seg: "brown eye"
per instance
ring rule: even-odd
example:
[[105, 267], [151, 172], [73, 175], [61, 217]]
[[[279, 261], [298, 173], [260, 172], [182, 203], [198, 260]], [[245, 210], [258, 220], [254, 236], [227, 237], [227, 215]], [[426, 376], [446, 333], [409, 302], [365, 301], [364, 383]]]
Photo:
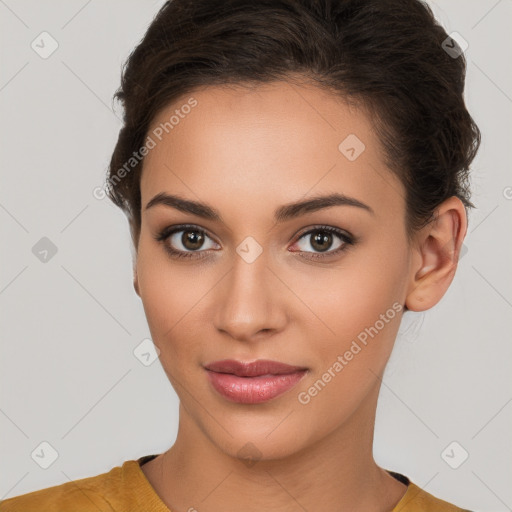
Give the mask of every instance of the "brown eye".
[[[174, 258], [201, 258], [207, 255], [207, 249], [216, 249], [220, 248], [206, 233], [205, 231], [194, 226], [173, 226], [166, 228], [159, 233], [155, 238], [159, 242], [164, 243], [164, 249]], [[210, 246], [208, 246], [208, 240], [210, 240]]]
[[354, 239], [348, 234], [336, 228], [328, 226], [319, 226], [306, 232], [300, 236], [299, 240], [295, 244], [298, 248], [298, 252], [304, 253], [303, 257], [311, 259], [319, 259], [325, 257], [333, 256], [338, 254], [355, 244]]
[[[218, 248], [218, 245], [214, 243], [204, 231], [195, 228], [179, 229], [177, 228], [167, 236], [167, 243], [171, 248], [173, 250], [179, 252], [199, 252], [200, 248], [202, 250]], [[208, 246], [208, 240], [210, 240], [210, 246]]]
[[324, 252], [329, 249], [332, 243], [333, 238], [332, 234], [321, 231], [317, 231], [311, 238], [310, 242], [312, 247], [317, 251]]
[[329, 229], [325, 228], [317, 228], [302, 235], [298, 244], [300, 250], [304, 252], [311, 252], [306, 249], [312, 248], [316, 251], [321, 252], [325, 252], [331, 249], [337, 249], [343, 245], [348, 237], [338, 232], [333, 232], [332, 228]]
[[204, 235], [198, 231], [191, 230], [183, 231], [183, 235], [181, 237], [181, 242], [183, 246], [187, 249], [191, 250], [195, 250], [200, 249], [205, 239]]

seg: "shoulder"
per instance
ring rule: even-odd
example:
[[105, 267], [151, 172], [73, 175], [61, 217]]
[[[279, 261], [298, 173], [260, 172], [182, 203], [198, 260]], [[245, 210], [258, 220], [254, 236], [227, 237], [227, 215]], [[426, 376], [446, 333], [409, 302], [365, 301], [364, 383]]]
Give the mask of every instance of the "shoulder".
[[122, 467], [118, 465], [109, 471], [98, 475], [66, 482], [62, 484], [38, 490], [0, 501], [0, 512], [58, 512], [62, 511], [85, 512], [113, 512], [118, 509], [119, 505], [123, 505], [123, 488], [131, 484], [126, 478], [127, 471], [133, 463], [137, 464], [137, 461], [125, 461]]
[[470, 510], [464, 509], [441, 499], [427, 492], [412, 482], [409, 481], [408, 489], [400, 501], [395, 507], [392, 512], [471, 512]]

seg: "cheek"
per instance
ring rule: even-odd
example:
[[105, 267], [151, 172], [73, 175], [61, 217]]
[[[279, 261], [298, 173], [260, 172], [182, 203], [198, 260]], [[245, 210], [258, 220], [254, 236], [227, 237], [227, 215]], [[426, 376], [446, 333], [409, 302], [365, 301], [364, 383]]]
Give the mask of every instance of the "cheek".
[[338, 383], [350, 376], [350, 386], [361, 386], [366, 381], [372, 381], [376, 378], [369, 370], [379, 374], [391, 353], [401, 320], [407, 280], [407, 253], [405, 245], [396, 236], [392, 244], [389, 238], [374, 238], [367, 245], [355, 251], [334, 270], [321, 272], [317, 270], [313, 280], [311, 274], [297, 273], [294, 278], [294, 290], [316, 315], [308, 315], [312, 320], [308, 327], [303, 323], [304, 328], [309, 330], [308, 338], [316, 341], [307, 348], [316, 364], [315, 370], [322, 374], [334, 365], [338, 356], [342, 356], [347, 363], [343, 371], [345, 377], [337, 379]]
[[[335, 334], [325, 330], [327, 336], [317, 336], [314, 346], [307, 347], [311, 354], [311, 360], [315, 362], [313, 375], [297, 390], [297, 400], [304, 408], [304, 413], [309, 418], [323, 418], [323, 429], [328, 430], [351, 416], [361, 405], [380, 382], [380, 378], [391, 353], [399, 326], [402, 313], [402, 304], [400, 295], [393, 279], [395, 273], [388, 267], [383, 268], [376, 260], [374, 271], [366, 267], [360, 271], [340, 273], [343, 279], [324, 284], [331, 288], [321, 305], [319, 315]], [[314, 331], [310, 333], [314, 340]], [[386, 277], [382, 277], [381, 270]]]
[[390, 247], [385, 244], [372, 243], [372, 247], [365, 247], [353, 252], [330, 269], [316, 269], [306, 272], [295, 272], [287, 278], [293, 283], [293, 290], [310, 309], [313, 314], [309, 315], [316, 324], [320, 335], [333, 340], [347, 339], [355, 336], [366, 327], [372, 325], [395, 304], [403, 302], [407, 281], [407, 263], [406, 252], [400, 247]]
[[184, 326], [194, 312], [194, 308], [200, 297], [194, 285], [196, 277], [190, 272], [182, 270], [175, 271], [163, 250], [150, 241], [146, 241], [142, 235], [137, 260], [137, 271], [140, 295], [153, 341], [161, 351], [161, 356], [165, 357], [166, 353], [175, 350], [173, 340], [181, 340], [183, 336], [182, 330]]

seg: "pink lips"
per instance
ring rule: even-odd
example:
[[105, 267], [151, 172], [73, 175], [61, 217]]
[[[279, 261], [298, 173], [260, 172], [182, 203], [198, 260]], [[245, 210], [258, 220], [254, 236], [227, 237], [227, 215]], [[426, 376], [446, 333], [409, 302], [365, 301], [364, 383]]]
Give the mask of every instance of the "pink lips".
[[220, 360], [205, 365], [209, 379], [215, 390], [228, 400], [239, 403], [248, 404], [255, 404], [265, 402], [286, 392], [298, 383], [307, 372], [307, 368], [297, 366], [293, 366], [275, 361], [267, 360], [258, 360], [249, 363], [233, 360]]

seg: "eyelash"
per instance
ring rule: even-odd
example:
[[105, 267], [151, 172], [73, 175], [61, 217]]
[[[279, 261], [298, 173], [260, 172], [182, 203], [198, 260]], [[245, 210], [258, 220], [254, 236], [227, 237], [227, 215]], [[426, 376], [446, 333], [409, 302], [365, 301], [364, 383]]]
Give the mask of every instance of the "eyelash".
[[[194, 225], [181, 225], [177, 226], [166, 227], [162, 230], [154, 237], [156, 241], [163, 243], [165, 249], [173, 258], [202, 259], [208, 256], [197, 256], [197, 254], [207, 252], [203, 250], [185, 252], [173, 249], [172, 247], [165, 243], [169, 237], [178, 232], [185, 231], [195, 231], [210, 238], [206, 231]], [[297, 238], [297, 242], [307, 235], [319, 232], [324, 232], [333, 233], [339, 237], [342, 241], [343, 245], [333, 251], [322, 253], [312, 253], [306, 252], [312, 256], [301, 256], [310, 260], [322, 259], [335, 256], [345, 251], [356, 243], [357, 239], [351, 235], [349, 235], [337, 228], [320, 225], [314, 227], [303, 233]], [[292, 251], [301, 253], [305, 251]]]

